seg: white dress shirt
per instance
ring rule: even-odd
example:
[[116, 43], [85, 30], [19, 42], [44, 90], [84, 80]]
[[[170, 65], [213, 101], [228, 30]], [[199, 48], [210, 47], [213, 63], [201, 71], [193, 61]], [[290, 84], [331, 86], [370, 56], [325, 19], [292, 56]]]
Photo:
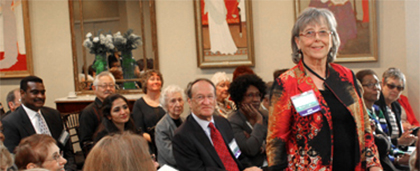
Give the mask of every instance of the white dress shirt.
[[200, 125], [207, 136], [212, 144], [213, 144], [211, 137], [211, 135], [210, 128], [208, 126], [210, 123], [211, 122], [216, 126], [214, 122], [214, 120], [212, 116], [211, 121], [204, 120], [198, 117], [193, 113], [191, 114], [195, 120]]
[[[41, 112], [41, 110], [37, 111], [35, 111], [27, 107], [23, 104], [21, 104], [21, 105], [27, 114], [37, 134], [41, 134], [41, 130], [39, 126], [38, 119], [36, 116], [37, 113], [39, 113], [41, 117], [42, 120], [44, 120], [44, 123], [48, 125], [43, 116]], [[49, 130], [48, 126], [47, 129]], [[51, 132], [50, 130], [49, 132]]]

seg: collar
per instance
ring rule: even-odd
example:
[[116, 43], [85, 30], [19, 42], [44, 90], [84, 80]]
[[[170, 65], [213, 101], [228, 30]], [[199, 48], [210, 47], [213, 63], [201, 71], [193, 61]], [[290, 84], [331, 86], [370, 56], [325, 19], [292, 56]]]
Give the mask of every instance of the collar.
[[211, 121], [204, 120], [198, 117], [193, 113], [192, 112], [192, 117], [194, 118], [203, 130], [207, 130], [208, 128], [209, 123], [212, 122], [215, 126], [214, 119], [212, 116]]
[[31, 121], [35, 116], [36, 118], [36, 114], [39, 113], [41, 114], [41, 110], [37, 111], [35, 111], [27, 107], [23, 104], [21, 104], [21, 105], [25, 111]]

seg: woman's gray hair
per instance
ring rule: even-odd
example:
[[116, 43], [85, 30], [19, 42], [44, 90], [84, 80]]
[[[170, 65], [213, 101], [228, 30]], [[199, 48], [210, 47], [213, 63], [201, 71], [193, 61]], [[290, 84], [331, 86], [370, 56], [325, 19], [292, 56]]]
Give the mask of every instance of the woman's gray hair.
[[113, 80], [114, 84], [116, 80], [115, 79], [115, 78], [111, 72], [107, 71], [104, 71], [100, 73], [101, 74], [96, 75], [94, 80], [93, 83], [94, 86], [98, 86], [99, 82], [99, 78], [103, 77], [104, 76], [108, 76]]
[[327, 59], [327, 63], [332, 62], [335, 60], [340, 43], [340, 39], [336, 29], [337, 29], [337, 23], [333, 13], [327, 9], [317, 8], [307, 8], [300, 14], [292, 30], [291, 45], [292, 43], [292, 59], [295, 64], [299, 63], [302, 57], [302, 55], [295, 41], [295, 37], [298, 38], [301, 31], [305, 29], [307, 25], [315, 23], [321, 24], [324, 19], [331, 32], [332, 40], [332, 46], [328, 54]]
[[216, 87], [217, 85], [217, 84], [223, 81], [230, 81], [229, 77], [227, 76], [225, 72], [217, 72], [212, 76], [211, 80]]
[[403, 85], [401, 86], [405, 87], [406, 83], [406, 79], [404, 74], [402, 73], [400, 69], [392, 67], [389, 68], [384, 72], [382, 76], [382, 77], [385, 85], [387, 82], [388, 78], [398, 79], [399, 80], [403, 82]]
[[166, 110], [167, 110], [166, 105], [167, 105], [168, 95], [174, 93], [179, 93], [181, 94], [184, 101], [185, 101], [185, 94], [183, 93], [184, 91], [182, 88], [177, 85], [170, 85], [167, 87], [161, 92], [160, 101], [161, 106]]

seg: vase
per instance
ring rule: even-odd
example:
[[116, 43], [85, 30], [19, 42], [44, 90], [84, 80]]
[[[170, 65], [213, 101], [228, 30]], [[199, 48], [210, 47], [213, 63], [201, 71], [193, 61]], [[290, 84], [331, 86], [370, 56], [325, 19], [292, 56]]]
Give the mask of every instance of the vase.
[[[122, 51], [121, 54], [122, 58], [122, 62], [123, 78], [126, 79], [131, 79], [135, 78], [134, 70], [135, 68], [135, 62], [136, 62], [132, 55], [132, 51], [130, 50], [126, 51]], [[123, 88], [126, 89], [136, 89], [136, 83], [133, 81], [123, 82]]]
[[106, 56], [106, 52], [101, 53], [95, 54], [95, 60], [93, 65], [92, 66], [95, 70], [96, 71], [96, 75], [97, 75], [103, 71], [109, 70], [108, 69], [108, 68]]

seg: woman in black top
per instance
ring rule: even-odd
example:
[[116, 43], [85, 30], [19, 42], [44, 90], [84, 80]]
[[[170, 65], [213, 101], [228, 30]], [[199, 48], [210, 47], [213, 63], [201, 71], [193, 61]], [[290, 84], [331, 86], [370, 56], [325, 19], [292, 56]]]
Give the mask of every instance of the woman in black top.
[[101, 125], [99, 125], [98, 129], [95, 134], [94, 138], [95, 142], [99, 141], [103, 137], [109, 134], [114, 133], [121, 133], [125, 131], [130, 131], [137, 134], [133, 120], [131, 117], [127, 99], [123, 96], [119, 94], [113, 94], [104, 99], [102, 109], [103, 117]]
[[145, 95], [136, 101], [133, 107], [133, 113], [132, 113], [136, 128], [138, 130], [142, 132], [144, 137], [149, 143], [150, 148], [151, 152], [156, 154], [157, 152], [154, 140], [155, 127], [157, 123], [165, 114], [165, 112], [161, 106], [160, 107], [159, 99], [163, 83], [163, 79], [161, 73], [156, 70], [148, 70], [145, 74], [144, 79], [142, 84], [142, 88]]

